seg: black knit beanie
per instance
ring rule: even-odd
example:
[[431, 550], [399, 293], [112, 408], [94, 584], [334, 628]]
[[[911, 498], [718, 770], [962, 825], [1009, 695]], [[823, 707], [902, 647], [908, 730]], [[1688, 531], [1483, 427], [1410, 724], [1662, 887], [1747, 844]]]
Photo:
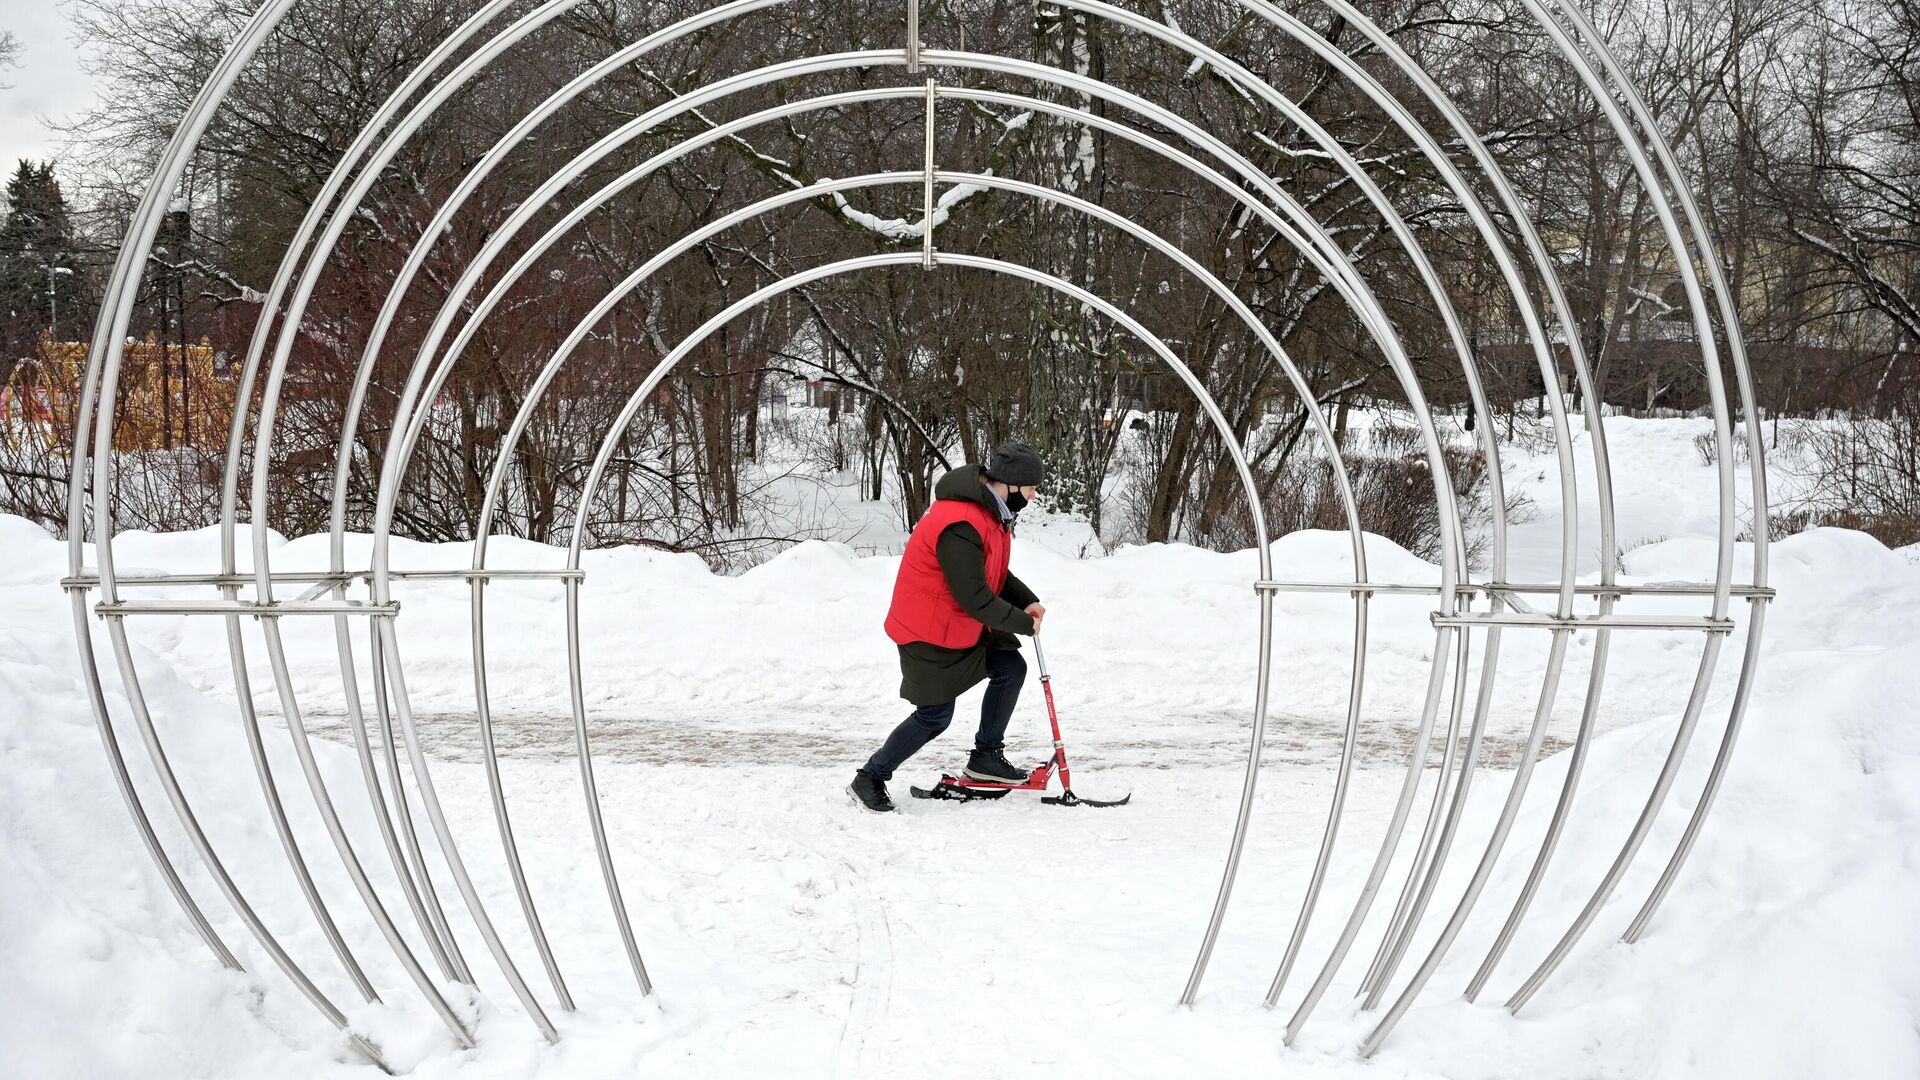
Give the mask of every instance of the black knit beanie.
[[984, 469], [985, 475], [989, 478], [1015, 487], [1040, 484], [1045, 473], [1041, 460], [1032, 448], [1023, 443], [1010, 442], [997, 449]]

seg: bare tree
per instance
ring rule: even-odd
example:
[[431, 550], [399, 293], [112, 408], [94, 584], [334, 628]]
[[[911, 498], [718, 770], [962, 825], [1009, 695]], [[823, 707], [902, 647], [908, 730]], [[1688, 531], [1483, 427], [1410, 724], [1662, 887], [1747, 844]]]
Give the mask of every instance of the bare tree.
[[[1404, 405], [1384, 358], [1318, 271], [1231, 198], [1132, 142], [1040, 112], [948, 100], [940, 105], [938, 162], [1072, 193], [1165, 235], [1242, 299], [1302, 366], [1307, 400], [1219, 297], [1149, 248], [1054, 204], [986, 187], [946, 191], [931, 226], [941, 247], [1042, 267], [1108, 297], [1169, 342], [1222, 405], [1224, 436], [1147, 349], [1081, 306], [1015, 280], [917, 266], [813, 283], [738, 318], [698, 345], [618, 440], [607, 489], [586, 515], [596, 538], [699, 551], [724, 563], [806, 532], [789, 522], [771, 530], [762, 404], [769, 382], [802, 378], [833, 388], [823, 464], [917, 518], [939, 473], [1019, 436], [1054, 462], [1060, 500], [1109, 537], [1239, 545], [1249, 537], [1226, 439], [1244, 448], [1266, 484], [1318, 468], [1307, 410]], [[1770, 410], [1881, 409], [1912, 387], [1920, 229], [1911, 0], [1616, 0], [1595, 13], [1701, 194]], [[511, 450], [502, 436], [558, 344], [631, 268], [715, 216], [828, 177], [913, 169], [921, 157], [919, 103], [893, 99], [800, 113], [714, 141], [607, 199], [506, 290], [453, 367], [403, 491], [395, 528], [432, 540], [471, 534], [485, 481], [498, 463], [509, 478], [499, 528], [546, 541], [564, 536], [601, 436], [656, 361], [686, 334], [763, 285], [825, 262], [920, 244], [918, 186], [906, 183], [808, 199], [708, 238], [616, 304], [586, 335]], [[424, 262], [373, 362], [367, 407], [349, 450], [356, 492], [370, 490], [396, 418], [399, 388], [443, 304], [461, 327], [507, 266], [576, 200], [655, 153], [776, 102], [898, 79], [894, 68], [818, 73], [678, 114], [605, 158], [512, 241], [468, 296], [453, 285], [526, 194], [607, 131], [689, 88], [783, 57], [897, 45], [905, 16], [895, 2], [801, 0], [688, 35], [613, 74], [545, 121], [431, 238], [426, 223], [514, 119], [609, 52], [707, 6], [699, 0], [587, 0], [498, 58], [402, 147], [329, 252], [295, 336], [291, 377], [299, 389], [271, 446], [276, 527], [305, 532], [325, 520], [334, 436], [394, 273], [423, 244]], [[1602, 397], [1582, 408], [1694, 409], [1706, 399], [1677, 272], [1645, 192], [1598, 106], [1516, 0], [1394, 0], [1371, 13], [1467, 110], [1552, 245]], [[294, 5], [204, 137], [144, 286], [134, 332], [237, 356], [261, 319], [260, 298], [306, 205], [373, 110], [477, 0], [339, 0]], [[1321, 148], [1230, 75], [1131, 30], [1033, 0], [929, 0], [921, 29], [931, 44], [1018, 55], [1127, 87], [1214, 132], [1299, 199], [1343, 247], [1384, 303], [1434, 407], [1471, 416], [1463, 371], [1430, 293], [1372, 204]], [[1561, 389], [1542, 379], [1481, 235], [1415, 145], [1334, 68], [1235, 4], [1184, 0], [1148, 5], [1154, 15], [1238, 58], [1305, 108], [1386, 194], [1442, 277], [1509, 435], [1524, 404]], [[72, 129], [68, 168], [90, 242], [110, 249], [142, 177], [252, 0], [75, 0], [105, 94]], [[1015, 90], [1132, 125], [1140, 118], [1055, 86], [960, 69], [939, 74], [950, 85]], [[1298, 14], [1370, 67], [1374, 50], [1314, 4]], [[198, 430], [208, 422], [181, 377], [162, 404]], [[1131, 492], [1121, 520], [1104, 518], [1116, 489]]]

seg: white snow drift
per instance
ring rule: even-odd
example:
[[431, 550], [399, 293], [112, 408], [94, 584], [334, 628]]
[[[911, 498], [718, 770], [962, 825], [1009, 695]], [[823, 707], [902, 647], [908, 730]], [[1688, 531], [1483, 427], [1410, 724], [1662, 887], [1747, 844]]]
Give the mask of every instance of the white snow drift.
[[[244, 747], [221, 621], [207, 617], [135, 620], [136, 659], [174, 766], [225, 863], [289, 950], [397, 1065], [423, 1077], [1011, 1075], [1890, 1078], [1920, 1076], [1920, 616], [1920, 566], [1859, 533], [1819, 530], [1778, 542], [1763, 667], [1734, 769], [1690, 865], [1647, 936], [1631, 947], [1616, 940], [1679, 836], [1723, 725], [1742, 638], [1730, 642], [1689, 763], [1640, 860], [1568, 964], [1519, 1018], [1497, 1007], [1577, 912], [1623, 839], [1665, 754], [1701, 646], [1698, 635], [1621, 632], [1575, 817], [1532, 913], [1480, 1005], [1457, 998], [1518, 889], [1565, 772], [1564, 753], [1545, 761], [1487, 895], [1430, 988], [1372, 1063], [1352, 1051], [1374, 1019], [1351, 1000], [1356, 971], [1345, 972], [1293, 1050], [1279, 1045], [1285, 1018], [1344, 917], [1384, 829], [1433, 640], [1421, 601], [1376, 604], [1362, 768], [1305, 964], [1276, 1013], [1259, 1007], [1301, 896], [1324, 814], [1346, 691], [1350, 606], [1344, 597], [1282, 597], [1268, 761], [1245, 865], [1213, 968], [1193, 1010], [1174, 1006], [1216, 886], [1235, 803], [1252, 696], [1253, 557], [1161, 545], [1080, 561], [1021, 540], [1014, 563], [1050, 604], [1049, 656], [1082, 792], [1136, 792], [1121, 811], [1065, 811], [1015, 797], [987, 806], [909, 803], [892, 818], [856, 813], [840, 787], [904, 707], [880, 621], [896, 560], [809, 542], [739, 577], [716, 577], [695, 559], [628, 549], [590, 552], [585, 590], [590, 694], [604, 803], [632, 914], [659, 993], [641, 1000], [621, 956], [588, 838], [569, 744], [558, 585], [496, 584], [489, 594], [490, 659], [510, 803], [538, 905], [580, 1008], [549, 1047], [519, 1012], [442, 873], [437, 880], [481, 990], [455, 1004], [475, 1022], [480, 1048], [458, 1053], [394, 964], [331, 851], [277, 721], [267, 727], [276, 776], [321, 889], [386, 1003], [361, 1004], [314, 927], [279, 851]], [[173, 823], [130, 723], [120, 732], [164, 843], [247, 974], [222, 971], [160, 885], [112, 784], [82, 687], [64, 594], [65, 545], [18, 518], [0, 522], [0, 1076], [369, 1076], [250, 940]], [[405, 586], [399, 626], [409, 680], [470, 867], [537, 994], [552, 1003], [516, 909], [474, 754], [464, 584]], [[1699, 535], [1713, 474], [1687, 458], [1696, 424], [1608, 424], [1622, 468], [1626, 581], [1710, 578], [1713, 544]], [[363, 860], [411, 934], [343, 736], [330, 624], [289, 620], [295, 691], [327, 738], [322, 763]], [[1537, 688], [1545, 645], [1516, 632], [1503, 659], [1493, 749], [1511, 751]], [[210, 570], [217, 537], [206, 532], [116, 539], [119, 572]], [[1430, 923], [1452, 908], [1507, 788], [1499, 763], [1476, 776], [1470, 819]], [[1351, 573], [1343, 536], [1296, 533], [1273, 546], [1283, 577], [1341, 580]], [[1570, 738], [1592, 642], [1576, 641], [1551, 735]], [[1551, 515], [1516, 532], [1516, 554], [1547, 576], [1559, 524]], [[1369, 550], [1380, 580], [1433, 581], [1435, 568], [1381, 542]], [[1043, 756], [1044, 713], [1030, 683], [1011, 756]], [[396, 566], [465, 566], [464, 548], [399, 544]], [[949, 768], [966, 741], [963, 722], [899, 777]], [[322, 567], [323, 539], [278, 543], [276, 569]], [[554, 565], [558, 551], [506, 540], [493, 546], [500, 565]], [[257, 638], [248, 630], [259, 705], [278, 710]], [[1388, 891], [1359, 945], [1370, 953], [1393, 900]]]

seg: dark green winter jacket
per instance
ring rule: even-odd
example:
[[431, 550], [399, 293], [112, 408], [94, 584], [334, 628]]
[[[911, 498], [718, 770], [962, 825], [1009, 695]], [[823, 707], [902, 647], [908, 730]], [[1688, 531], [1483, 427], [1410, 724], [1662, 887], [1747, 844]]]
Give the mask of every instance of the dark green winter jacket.
[[[1039, 599], [1010, 569], [998, 595], [987, 585], [984, 541], [973, 525], [960, 521], [945, 528], [936, 540], [935, 554], [947, 586], [961, 608], [983, 624], [980, 640], [968, 648], [952, 649], [925, 642], [898, 644], [902, 674], [901, 696], [918, 707], [950, 702], [985, 678], [988, 648], [1019, 649], [1016, 634], [1032, 635], [1035, 624], [1025, 608]], [[977, 502], [997, 517], [1000, 507], [982, 478], [980, 465], [968, 465], [948, 472], [934, 487], [935, 499], [957, 498]]]

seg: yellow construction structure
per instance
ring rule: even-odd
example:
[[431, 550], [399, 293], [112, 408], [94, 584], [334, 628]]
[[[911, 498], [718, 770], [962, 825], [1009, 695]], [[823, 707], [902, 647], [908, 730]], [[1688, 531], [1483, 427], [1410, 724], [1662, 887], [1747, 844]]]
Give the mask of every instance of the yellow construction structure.
[[[184, 347], [149, 335], [146, 340], [130, 342], [125, 349], [116, 410], [114, 449], [125, 453], [187, 447], [216, 450], [225, 444], [234, 406], [235, 388], [231, 379], [215, 370], [215, 353], [206, 339]], [[11, 448], [36, 444], [51, 449], [71, 450], [75, 414], [86, 375], [89, 344], [82, 342], [54, 342], [43, 333], [37, 355], [18, 363], [0, 392], [0, 435]]]

